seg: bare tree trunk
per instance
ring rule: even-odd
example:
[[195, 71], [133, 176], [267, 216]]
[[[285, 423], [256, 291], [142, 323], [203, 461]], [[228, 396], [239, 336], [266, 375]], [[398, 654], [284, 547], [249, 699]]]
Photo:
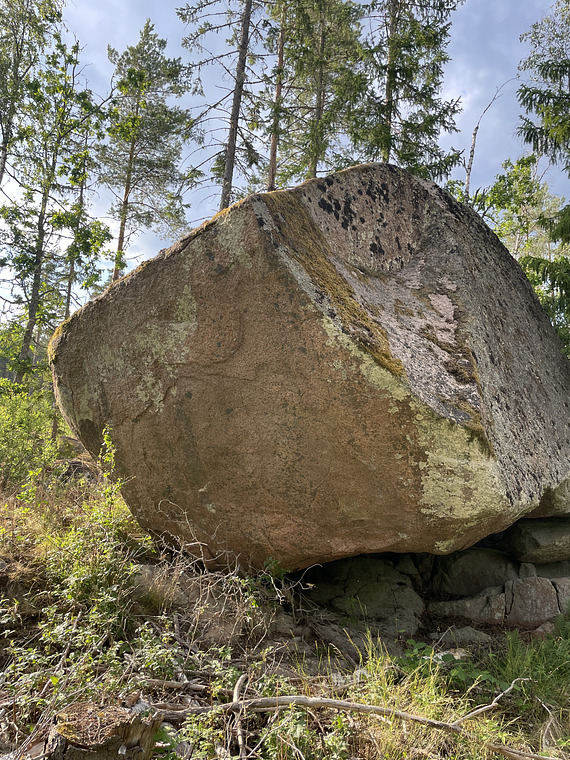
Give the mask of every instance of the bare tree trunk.
[[325, 12], [323, 7], [321, 14], [319, 40], [319, 67], [317, 75], [317, 85], [315, 101], [315, 109], [313, 127], [313, 142], [308, 170], [308, 178], [314, 178], [317, 176], [318, 164], [322, 156], [321, 123], [324, 111], [324, 102], [325, 98], [324, 87], [324, 55], [326, 39], [325, 20]]
[[387, 62], [385, 93], [385, 119], [387, 130], [387, 138], [386, 142], [383, 146], [381, 156], [383, 162], [388, 163], [391, 157], [393, 120], [395, 106], [394, 102], [395, 92], [395, 77], [394, 68], [396, 63], [397, 53], [397, 47], [395, 40], [399, 18], [400, 0], [390, 0], [389, 11], [388, 53]]
[[151, 760], [155, 746], [155, 735], [162, 721], [161, 717], [141, 717], [122, 707], [104, 706], [88, 703], [75, 703], [57, 715], [56, 723], [51, 729], [43, 747], [42, 756], [48, 760], [113, 760], [119, 756], [127, 760]]
[[270, 192], [276, 189], [277, 156], [279, 142], [280, 112], [282, 100], [285, 36], [286, 5], [284, 5], [282, 11], [281, 22], [278, 44], [277, 74], [276, 79], [274, 99], [274, 113], [272, 127], [269, 159], [268, 180], [268, 184], [267, 188]]
[[40, 298], [44, 257], [45, 227], [45, 220], [49, 194], [44, 191], [38, 222], [38, 233], [35, 246], [34, 265], [34, 271], [28, 307], [28, 316], [18, 357], [18, 366], [15, 375], [15, 383], [22, 383], [26, 370], [26, 364], [30, 358], [30, 351], [40, 303]]
[[500, 92], [505, 85], [512, 80], [508, 80], [498, 87], [493, 97], [481, 114], [473, 131], [468, 162], [465, 165], [466, 177], [464, 187], [464, 203], [470, 203], [470, 183], [478, 132], [483, 117], [493, 104], [500, 96]]
[[241, 32], [238, 50], [238, 57], [229, 126], [228, 139], [226, 149], [225, 164], [220, 205], [220, 210], [227, 208], [230, 204], [231, 193], [233, 185], [233, 178], [241, 104], [245, 78], [252, 10], [252, 0], [244, 0], [244, 7], [241, 24]]
[[470, 184], [473, 162], [475, 153], [476, 143], [480, 120], [479, 121], [473, 130], [469, 158], [467, 164], [465, 167], [466, 174], [464, 188], [464, 202], [469, 204], [470, 198]]

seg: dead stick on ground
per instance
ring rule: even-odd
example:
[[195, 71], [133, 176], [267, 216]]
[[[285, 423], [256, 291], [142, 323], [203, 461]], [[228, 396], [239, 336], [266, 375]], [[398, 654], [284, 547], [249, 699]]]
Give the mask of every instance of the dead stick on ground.
[[[236, 715], [236, 730], [238, 742], [240, 760], [243, 760], [247, 755], [247, 749], [245, 741], [241, 719], [242, 711], [239, 711]], [[242, 674], [236, 683], [233, 694], [233, 700], [234, 704], [239, 702], [242, 686], [247, 682], [248, 678], [247, 674]]]
[[495, 697], [492, 702], [476, 709], [456, 721], [451, 725], [457, 726], [466, 721], [471, 719], [476, 716], [493, 709], [502, 698], [512, 691], [517, 682], [530, 681], [530, 678], [517, 678], [512, 681], [509, 687]]
[[242, 713], [247, 710], [261, 712], [286, 709], [292, 706], [335, 709], [350, 712], [357, 712], [394, 718], [401, 720], [413, 722], [434, 729], [452, 733], [479, 744], [512, 760], [563, 760], [552, 756], [540, 755], [512, 748], [505, 745], [482, 741], [476, 736], [463, 728], [458, 722], [452, 723], [432, 719], [391, 708], [328, 698], [297, 696], [282, 696], [255, 698], [232, 702], [210, 707], [190, 708], [186, 710], [176, 711], [176, 716], [171, 713], [163, 713], [163, 719], [183, 719], [191, 715], [203, 714], [219, 712], [233, 712]]

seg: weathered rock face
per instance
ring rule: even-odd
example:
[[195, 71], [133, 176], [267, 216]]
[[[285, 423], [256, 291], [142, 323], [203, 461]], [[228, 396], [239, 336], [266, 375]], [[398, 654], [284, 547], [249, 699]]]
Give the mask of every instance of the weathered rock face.
[[307, 183], [291, 191], [252, 196], [210, 221], [118, 283], [63, 324], [49, 350], [61, 407], [89, 451], [97, 454], [107, 425], [117, 450], [116, 468], [126, 500], [142, 525], [156, 533], [179, 537], [206, 558], [238, 555], [242, 563], [261, 567], [270, 556], [288, 569], [357, 554], [385, 551], [446, 553], [460, 549], [534, 511], [542, 516], [568, 513], [570, 367], [522, 271], [478, 216], [432, 184], [387, 165], [367, 165]]

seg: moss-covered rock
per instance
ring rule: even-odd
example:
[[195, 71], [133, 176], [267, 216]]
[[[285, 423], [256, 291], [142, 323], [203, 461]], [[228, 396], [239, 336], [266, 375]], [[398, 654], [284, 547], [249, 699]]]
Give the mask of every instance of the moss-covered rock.
[[569, 367], [546, 317], [517, 263], [477, 216], [434, 185], [388, 165], [366, 165], [306, 183], [295, 189], [246, 198], [140, 268], [72, 317], [57, 333], [50, 350], [58, 397], [68, 419], [89, 450], [97, 454], [105, 426], [110, 428], [125, 498], [143, 527], [174, 539], [205, 559], [238, 559], [258, 567], [270, 559], [288, 570], [356, 554], [386, 551], [447, 553], [467, 546], [534, 510], [568, 512], [568, 429]]

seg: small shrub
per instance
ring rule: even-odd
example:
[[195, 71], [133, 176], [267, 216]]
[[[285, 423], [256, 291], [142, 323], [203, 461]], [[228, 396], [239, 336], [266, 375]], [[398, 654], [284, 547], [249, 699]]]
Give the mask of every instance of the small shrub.
[[53, 415], [53, 394], [46, 388], [28, 389], [0, 378], [0, 490], [14, 489], [29, 479], [29, 473], [41, 471], [47, 466], [52, 465], [57, 455], [57, 446], [51, 439]]

